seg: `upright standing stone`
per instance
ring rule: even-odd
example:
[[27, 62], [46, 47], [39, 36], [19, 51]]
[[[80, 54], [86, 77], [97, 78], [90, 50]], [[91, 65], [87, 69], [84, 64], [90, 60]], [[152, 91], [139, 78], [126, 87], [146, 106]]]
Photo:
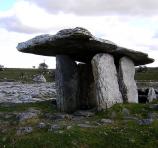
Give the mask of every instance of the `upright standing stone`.
[[69, 56], [63, 55], [57, 55], [56, 58], [56, 77], [57, 95], [57, 107], [59, 111], [66, 112], [70, 113], [76, 110], [77, 109], [78, 93], [78, 78], [77, 65]]
[[80, 109], [86, 109], [96, 107], [95, 89], [94, 79], [92, 71], [92, 67], [90, 63], [86, 64], [80, 64], [82, 63], [78, 64], [79, 78], [79, 105]]
[[120, 59], [119, 66], [119, 78], [120, 90], [122, 93], [122, 97], [123, 95], [124, 102], [134, 103], [138, 103], [138, 95], [136, 83], [134, 79], [135, 71], [135, 67], [133, 61], [127, 57], [123, 57]]
[[147, 99], [150, 103], [151, 102], [155, 99], [157, 98], [154, 88], [150, 87], [148, 93]]
[[113, 104], [117, 103], [121, 103], [122, 101], [122, 96], [119, 90], [119, 86], [118, 83], [116, 67], [115, 68], [114, 60], [113, 56], [109, 54], [98, 54], [93, 57], [92, 62], [93, 73], [96, 86], [96, 94], [97, 104], [98, 110], [105, 109], [111, 107]]

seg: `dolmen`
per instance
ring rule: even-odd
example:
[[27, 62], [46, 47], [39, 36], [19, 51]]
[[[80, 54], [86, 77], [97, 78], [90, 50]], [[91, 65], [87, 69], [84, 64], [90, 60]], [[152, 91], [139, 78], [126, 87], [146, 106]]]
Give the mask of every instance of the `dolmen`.
[[56, 56], [56, 76], [57, 98], [57, 107], [59, 111], [64, 112], [71, 113], [79, 109], [86, 109], [97, 108], [97, 110], [101, 110], [106, 109], [117, 103], [129, 102], [130, 103], [138, 103], [138, 95], [136, 83], [134, 79], [135, 71], [135, 66], [147, 64], [154, 62], [153, 59], [148, 57], [148, 54], [144, 53], [121, 47], [110, 41], [94, 37], [89, 31], [83, 28], [78, 27], [73, 29], [65, 29], [60, 31], [55, 35], [43, 35], [37, 36], [30, 40], [18, 44], [17, 48], [20, 52], [29, 53], [40, 55], [51, 56]]

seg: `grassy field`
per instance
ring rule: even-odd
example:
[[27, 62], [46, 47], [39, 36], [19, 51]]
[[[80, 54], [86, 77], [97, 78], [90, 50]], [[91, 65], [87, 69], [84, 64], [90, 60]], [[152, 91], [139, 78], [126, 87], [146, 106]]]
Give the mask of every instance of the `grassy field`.
[[[34, 75], [41, 73], [42, 72], [38, 69], [30, 69], [14, 68], [5, 68], [4, 71], [0, 71], [0, 80], [4, 80], [4, 78], [8, 80], [15, 81], [13, 80], [17, 81], [30, 82], [32, 82], [32, 79]], [[53, 81], [54, 81], [55, 74], [54, 70], [49, 69], [46, 73], [43, 74], [47, 80], [48, 82]], [[53, 72], [53, 73], [50, 72], [54, 71]]]
[[[129, 117], [141, 119], [147, 118], [149, 112], [158, 115], [158, 110], [152, 109], [150, 107], [151, 104], [119, 104], [115, 105], [111, 108], [103, 112], [97, 113], [94, 116], [82, 119], [83, 120], [73, 122], [67, 119], [66, 118], [60, 121], [55, 121], [51, 119], [46, 118], [44, 114], [49, 113], [53, 115], [56, 111], [52, 106], [51, 102], [44, 102], [40, 103], [20, 104], [8, 106], [0, 104], [0, 113], [6, 116], [0, 116], [0, 132], [0, 147], [3, 148], [59, 148], [115, 148], [157, 148], [158, 142], [158, 120], [154, 120], [150, 125], [139, 125], [137, 121], [129, 118], [126, 119], [123, 113], [123, 109], [128, 109], [129, 113]], [[15, 116], [11, 116], [11, 113], [20, 113], [27, 110], [31, 108], [38, 110], [41, 112], [39, 116], [34, 118], [29, 119], [22, 122], [19, 122]], [[17, 135], [17, 128], [25, 126], [29, 126], [33, 127], [33, 131], [30, 133]], [[49, 130], [51, 124], [59, 124], [63, 128], [54, 132]], [[103, 118], [110, 119], [114, 122], [110, 124], [97, 124]], [[77, 123], [86, 123], [85, 122], [96, 127], [85, 128], [79, 127]], [[38, 128], [37, 125], [40, 122], [44, 122], [47, 126], [44, 128]], [[67, 126], [71, 126], [71, 129], [66, 128]], [[115, 113], [115, 116], [111, 115]], [[8, 116], [5, 114], [9, 114]]]
[[[0, 71], [0, 80], [3, 80], [5, 78], [9, 80], [21, 81], [28, 82], [32, 82], [33, 75], [40, 73], [39, 69], [26, 69], [10, 68], [5, 68], [4, 71]], [[136, 72], [135, 79], [138, 80], [145, 80], [149, 81], [150, 80], [154, 81], [158, 81], [158, 69], [157, 67], [155, 68], [147, 68], [149, 69], [145, 72]], [[47, 71], [52, 71], [52, 73], [48, 73], [44, 74], [44, 75], [48, 82], [54, 81], [55, 79], [55, 70], [49, 70]], [[24, 78], [21, 78], [21, 75], [24, 74]]]
[[136, 72], [135, 79], [138, 80], [148, 80], [146, 81], [150, 80], [154, 81], [158, 81], [158, 67], [153, 68], [155, 67], [151, 68], [147, 68], [149, 69], [145, 72]]

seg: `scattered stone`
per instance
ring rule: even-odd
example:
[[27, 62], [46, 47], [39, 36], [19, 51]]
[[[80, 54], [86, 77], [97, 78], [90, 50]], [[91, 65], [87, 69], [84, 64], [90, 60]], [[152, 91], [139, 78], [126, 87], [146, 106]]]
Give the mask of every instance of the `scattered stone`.
[[111, 119], [115, 119], [117, 116], [116, 112], [114, 111], [112, 111], [111, 115]]
[[95, 126], [87, 124], [78, 124], [76, 125], [82, 128], [94, 128]]
[[148, 113], [148, 117], [149, 119], [158, 120], [158, 113]]
[[46, 77], [45, 79], [44, 75], [40, 74], [36, 75], [35, 75], [33, 79], [34, 82], [39, 83], [46, 83]]
[[73, 127], [71, 126], [67, 126], [67, 130], [71, 129]]
[[120, 59], [119, 68], [119, 80], [120, 90], [122, 93], [123, 98], [124, 102], [134, 103], [138, 103], [138, 95], [136, 83], [134, 79], [135, 71], [135, 69], [133, 61], [127, 57], [124, 57]]
[[127, 108], [123, 108], [122, 111], [123, 116], [127, 116], [126, 117], [130, 115], [130, 113], [128, 109]]
[[50, 129], [47, 130], [50, 131], [54, 131], [52, 132], [58, 131], [62, 129], [63, 129], [60, 125], [54, 124], [52, 125], [51, 125]]
[[41, 128], [45, 128], [46, 126], [47, 125], [43, 122], [40, 122], [37, 127], [41, 129]]
[[63, 120], [71, 120], [72, 118], [72, 116], [68, 114], [60, 113], [55, 113], [53, 114], [47, 113], [46, 112], [45, 117], [50, 119], [53, 120], [58, 120], [56, 121]]
[[98, 54], [94, 56], [92, 60], [93, 73], [95, 81], [96, 88], [97, 106], [98, 110], [100, 110], [105, 109], [110, 107], [114, 104], [118, 103], [122, 103], [122, 96], [119, 90], [119, 86], [118, 83], [116, 67], [115, 68], [114, 60], [113, 56], [112, 56], [108, 54]]
[[155, 99], [157, 98], [154, 88], [149, 88], [148, 94], [147, 98], [149, 102], [151, 102]]
[[99, 121], [103, 124], [112, 124], [114, 121], [110, 119], [102, 119]]
[[21, 121], [27, 120], [33, 118], [37, 118], [40, 113], [40, 111], [38, 110], [33, 109], [29, 109], [29, 110], [18, 114], [17, 117], [18, 120]]
[[28, 133], [32, 133], [33, 129], [32, 127], [21, 127], [17, 130], [16, 134], [17, 132], [17, 135], [28, 134]]
[[154, 110], [158, 110], [158, 104], [151, 104], [150, 103], [149, 108]]
[[138, 123], [140, 125], [151, 125], [153, 121], [153, 119], [141, 119], [143, 120], [139, 120]]
[[94, 116], [96, 114], [93, 112], [88, 111], [84, 110], [86, 111], [82, 110], [80, 110], [73, 113], [74, 116], [76, 116], [90, 117]]

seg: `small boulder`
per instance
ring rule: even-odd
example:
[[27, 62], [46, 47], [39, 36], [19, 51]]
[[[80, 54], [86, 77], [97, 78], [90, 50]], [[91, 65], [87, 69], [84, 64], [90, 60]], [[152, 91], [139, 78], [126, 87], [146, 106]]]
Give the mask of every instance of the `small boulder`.
[[42, 74], [37, 74], [39, 75], [35, 75], [33, 79], [34, 82], [39, 83], [46, 83], [46, 79], [45, 78]]
[[153, 121], [153, 119], [141, 119], [143, 120], [139, 120], [138, 123], [140, 125], [151, 125]]
[[113, 120], [109, 119], [104, 119], [104, 118], [99, 121], [103, 124], [112, 124], [113, 122]]
[[31, 127], [21, 127], [17, 130], [16, 134], [19, 135], [31, 133], [33, 130], [33, 128]]
[[151, 87], [150, 89], [149, 87], [148, 96], [147, 98], [149, 102], [152, 102], [154, 98], [155, 100], [157, 98], [154, 88]]
[[61, 130], [62, 128], [60, 125], [54, 124], [52, 125], [51, 125], [50, 129], [47, 131], [53, 131], [53, 132]]

